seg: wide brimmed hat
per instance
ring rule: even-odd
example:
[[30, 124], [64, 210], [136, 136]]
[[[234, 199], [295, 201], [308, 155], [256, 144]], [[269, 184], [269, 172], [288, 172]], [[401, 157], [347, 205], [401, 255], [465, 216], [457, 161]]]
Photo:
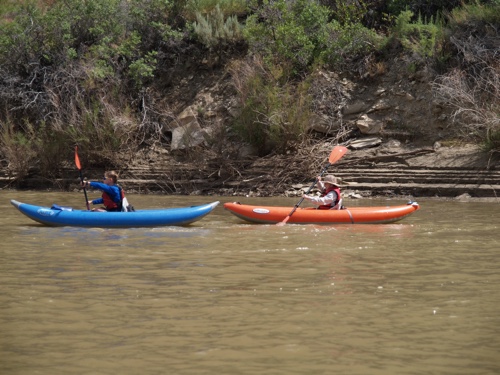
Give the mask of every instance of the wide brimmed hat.
[[328, 175], [324, 177], [322, 181], [324, 182], [322, 183], [327, 183], [337, 187], [341, 187], [340, 186], [338, 182], [337, 178], [332, 175]]

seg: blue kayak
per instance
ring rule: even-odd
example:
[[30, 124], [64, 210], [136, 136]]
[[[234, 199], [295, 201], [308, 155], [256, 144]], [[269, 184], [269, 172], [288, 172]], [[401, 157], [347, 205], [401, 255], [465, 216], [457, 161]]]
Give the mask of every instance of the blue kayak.
[[219, 201], [202, 205], [176, 208], [137, 210], [133, 212], [102, 212], [73, 209], [69, 207], [63, 207], [55, 205], [51, 207], [46, 207], [33, 205], [11, 200], [11, 204], [15, 206], [20, 212], [32, 219], [42, 224], [50, 226], [96, 227], [101, 228], [121, 228], [144, 227], [173, 226], [182, 226], [187, 225], [201, 219], [212, 211], [219, 203]]

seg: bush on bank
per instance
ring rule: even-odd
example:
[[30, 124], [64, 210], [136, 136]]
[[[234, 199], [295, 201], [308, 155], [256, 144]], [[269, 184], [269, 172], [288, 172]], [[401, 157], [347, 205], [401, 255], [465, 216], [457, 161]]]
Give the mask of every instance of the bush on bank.
[[[399, 44], [406, 50], [421, 57], [424, 63], [437, 65], [443, 74], [436, 80], [434, 92], [455, 109], [454, 118], [465, 127], [464, 135], [482, 141], [488, 150], [499, 151], [499, 68], [495, 54], [498, 38], [500, 1], [425, 1], [394, 0], [390, 1], [292, 0], [259, 1], [229, 0], [73, 0], [69, 1], [45, 1], [3, 2], [0, 9], [0, 151], [2, 159], [21, 178], [34, 164], [48, 175], [57, 175], [62, 162], [71, 159], [72, 144], [78, 143], [88, 163], [114, 165], [117, 150], [134, 150], [142, 144], [156, 141], [167, 142], [161, 125], [172, 120], [171, 110], [158, 98], [190, 67], [206, 64], [221, 68], [234, 55], [244, 50], [255, 64], [230, 68], [242, 110], [232, 125], [240, 138], [258, 148], [260, 155], [273, 151], [286, 152], [290, 145], [306, 141], [307, 120], [312, 112], [308, 78], [312, 71], [321, 66], [337, 71], [348, 69], [362, 75], [383, 59], [390, 47]], [[486, 47], [481, 50], [475, 48], [479, 42]], [[467, 39], [472, 30], [475, 40]]]

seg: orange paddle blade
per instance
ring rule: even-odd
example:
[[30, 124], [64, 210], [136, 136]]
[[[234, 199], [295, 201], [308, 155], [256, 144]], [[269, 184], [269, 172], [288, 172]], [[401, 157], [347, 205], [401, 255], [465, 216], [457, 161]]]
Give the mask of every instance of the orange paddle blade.
[[346, 147], [342, 146], [336, 146], [332, 151], [329, 157], [329, 163], [332, 164], [334, 163], [343, 157], [348, 150]]
[[78, 169], [81, 170], [81, 166], [80, 161], [78, 154], [78, 146], [75, 146], [75, 163]]

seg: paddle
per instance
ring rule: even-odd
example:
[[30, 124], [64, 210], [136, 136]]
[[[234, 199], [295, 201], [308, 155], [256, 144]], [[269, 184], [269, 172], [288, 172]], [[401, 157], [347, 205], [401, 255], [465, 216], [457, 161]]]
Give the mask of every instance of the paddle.
[[[333, 148], [333, 149], [329, 157], [327, 165], [323, 169], [320, 174], [319, 177], [321, 177], [331, 165], [340, 159], [347, 152], [347, 148], [343, 146], [337, 146]], [[284, 226], [305, 198], [303, 196], [298, 203], [294, 207], [292, 210], [284, 220], [276, 224], [276, 225], [280, 226]], [[307, 195], [318, 182], [318, 176], [313, 183], [305, 193]]]
[[[83, 183], [84, 181], [81, 168], [80, 160], [78, 154], [78, 146], [75, 146], [75, 162], [76, 166], [79, 171], [80, 177], [81, 182]], [[85, 187], [83, 187], [83, 191], [84, 193], [87, 210], [90, 210], [90, 205], [89, 205], [86, 191]]]

